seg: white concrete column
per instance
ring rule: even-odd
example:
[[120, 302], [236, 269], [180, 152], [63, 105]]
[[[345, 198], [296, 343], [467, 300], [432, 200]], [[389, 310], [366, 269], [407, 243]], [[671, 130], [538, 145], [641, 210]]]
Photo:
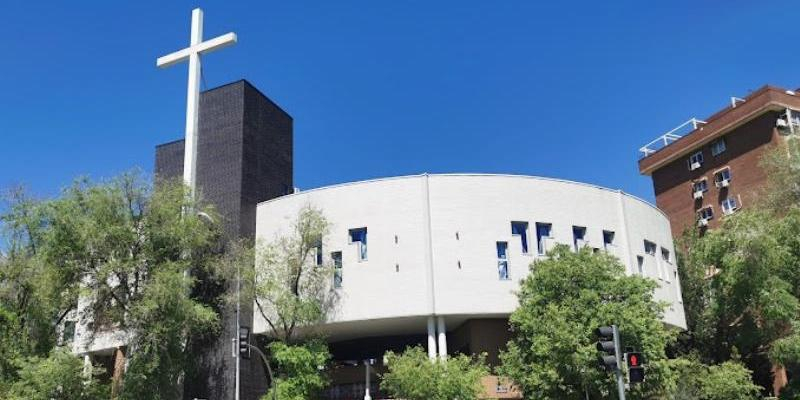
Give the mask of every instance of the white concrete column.
[[91, 376], [92, 372], [92, 367], [91, 358], [89, 354], [88, 353], [84, 355], [83, 372], [85, 376]]
[[447, 359], [447, 351], [446, 330], [445, 321], [443, 316], [438, 316], [437, 319], [438, 341], [438, 354], [441, 359]]
[[428, 355], [431, 360], [435, 359], [437, 354], [436, 341], [436, 334], [434, 316], [429, 316], [427, 322], [428, 346]]

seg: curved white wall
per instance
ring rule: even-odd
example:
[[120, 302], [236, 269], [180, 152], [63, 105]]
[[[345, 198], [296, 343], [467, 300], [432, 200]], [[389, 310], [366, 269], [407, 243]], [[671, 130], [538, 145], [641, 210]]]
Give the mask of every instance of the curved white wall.
[[[584, 226], [589, 246], [603, 248], [602, 230], [615, 231], [615, 245], [610, 250], [622, 260], [629, 274], [638, 272], [637, 255], [644, 259], [642, 273], [661, 283], [655, 297], [671, 304], [664, 317], [666, 323], [680, 327], [686, 326], [674, 261], [675, 254], [668, 219], [652, 205], [624, 193], [595, 186], [552, 179], [522, 176], [457, 174], [453, 175], [426, 175], [392, 178], [345, 184], [302, 192], [262, 203], [257, 208], [257, 238], [268, 241], [284, 233], [296, 216], [299, 209], [308, 204], [321, 208], [332, 225], [330, 235], [325, 239], [323, 252], [326, 258], [336, 250], [343, 254], [343, 282], [338, 309], [328, 325], [332, 330], [352, 336], [373, 329], [377, 333], [389, 334], [409, 323], [419, 324], [419, 317], [444, 316], [451, 319], [509, 315], [518, 303], [514, 293], [536, 255], [536, 222], [552, 223], [554, 242], [571, 244], [573, 240], [572, 226]], [[366, 261], [358, 261], [357, 245], [349, 243], [348, 229], [368, 228], [368, 256]], [[507, 241], [510, 281], [498, 278], [496, 246], [497, 241]], [[528, 221], [529, 254], [523, 254], [519, 237], [511, 234], [511, 221]], [[644, 253], [645, 239], [658, 245], [655, 257]], [[253, 332], [266, 332], [264, 321], [256, 314]], [[671, 263], [661, 260], [661, 247], [670, 253]]]

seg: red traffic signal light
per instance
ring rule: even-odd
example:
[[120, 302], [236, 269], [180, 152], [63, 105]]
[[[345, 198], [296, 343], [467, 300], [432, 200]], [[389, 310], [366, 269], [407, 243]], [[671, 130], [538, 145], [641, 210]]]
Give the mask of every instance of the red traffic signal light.
[[627, 364], [629, 368], [637, 368], [642, 366], [643, 362], [641, 353], [637, 352], [630, 352], [632, 353], [627, 353]]
[[626, 356], [628, 368], [629, 376], [629, 383], [642, 383], [645, 379], [645, 373], [643, 365], [644, 360], [641, 353], [637, 352], [629, 352]]
[[629, 367], [636, 367], [640, 366], [640, 357], [638, 353], [633, 353], [628, 355], [628, 363]]

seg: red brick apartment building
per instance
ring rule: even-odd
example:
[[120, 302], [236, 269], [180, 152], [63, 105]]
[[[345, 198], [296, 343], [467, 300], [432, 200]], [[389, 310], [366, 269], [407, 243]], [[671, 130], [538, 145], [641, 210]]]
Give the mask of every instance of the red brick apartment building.
[[[760, 195], [767, 177], [760, 164], [761, 158], [770, 145], [792, 135], [800, 135], [800, 93], [771, 86], [764, 86], [744, 98], [731, 98], [731, 104], [704, 120], [692, 119], [641, 148], [642, 157], [639, 161], [640, 174], [652, 176], [657, 206], [667, 214], [671, 224], [673, 236], [678, 237], [686, 228], [695, 227], [701, 231], [718, 226], [725, 217], [755, 202]], [[677, 133], [682, 129], [691, 131], [683, 136]]]

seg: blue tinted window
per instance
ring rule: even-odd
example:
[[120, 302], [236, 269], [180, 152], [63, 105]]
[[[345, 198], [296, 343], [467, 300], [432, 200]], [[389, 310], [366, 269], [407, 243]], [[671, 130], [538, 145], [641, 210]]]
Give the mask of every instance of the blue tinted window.
[[507, 242], [497, 242], [496, 245], [498, 261], [498, 274], [500, 280], [508, 280], [509, 278], [508, 268], [507, 249]]
[[367, 260], [367, 227], [349, 230], [350, 239], [351, 243], [359, 243], [358, 255], [359, 253], [359, 260]]
[[546, 252], [544, 240], [546, 238], [551, 238], [551, 232], [552, 224], [548, 223], [536, 223], [537, 245], [539, 254], [543, 254]]
[[511, 222], [512, 235], [519, 235], [520, 237], [522, 252], [528, 254], [528, 240], [527, 236], [528, 228], [528, 222]]

